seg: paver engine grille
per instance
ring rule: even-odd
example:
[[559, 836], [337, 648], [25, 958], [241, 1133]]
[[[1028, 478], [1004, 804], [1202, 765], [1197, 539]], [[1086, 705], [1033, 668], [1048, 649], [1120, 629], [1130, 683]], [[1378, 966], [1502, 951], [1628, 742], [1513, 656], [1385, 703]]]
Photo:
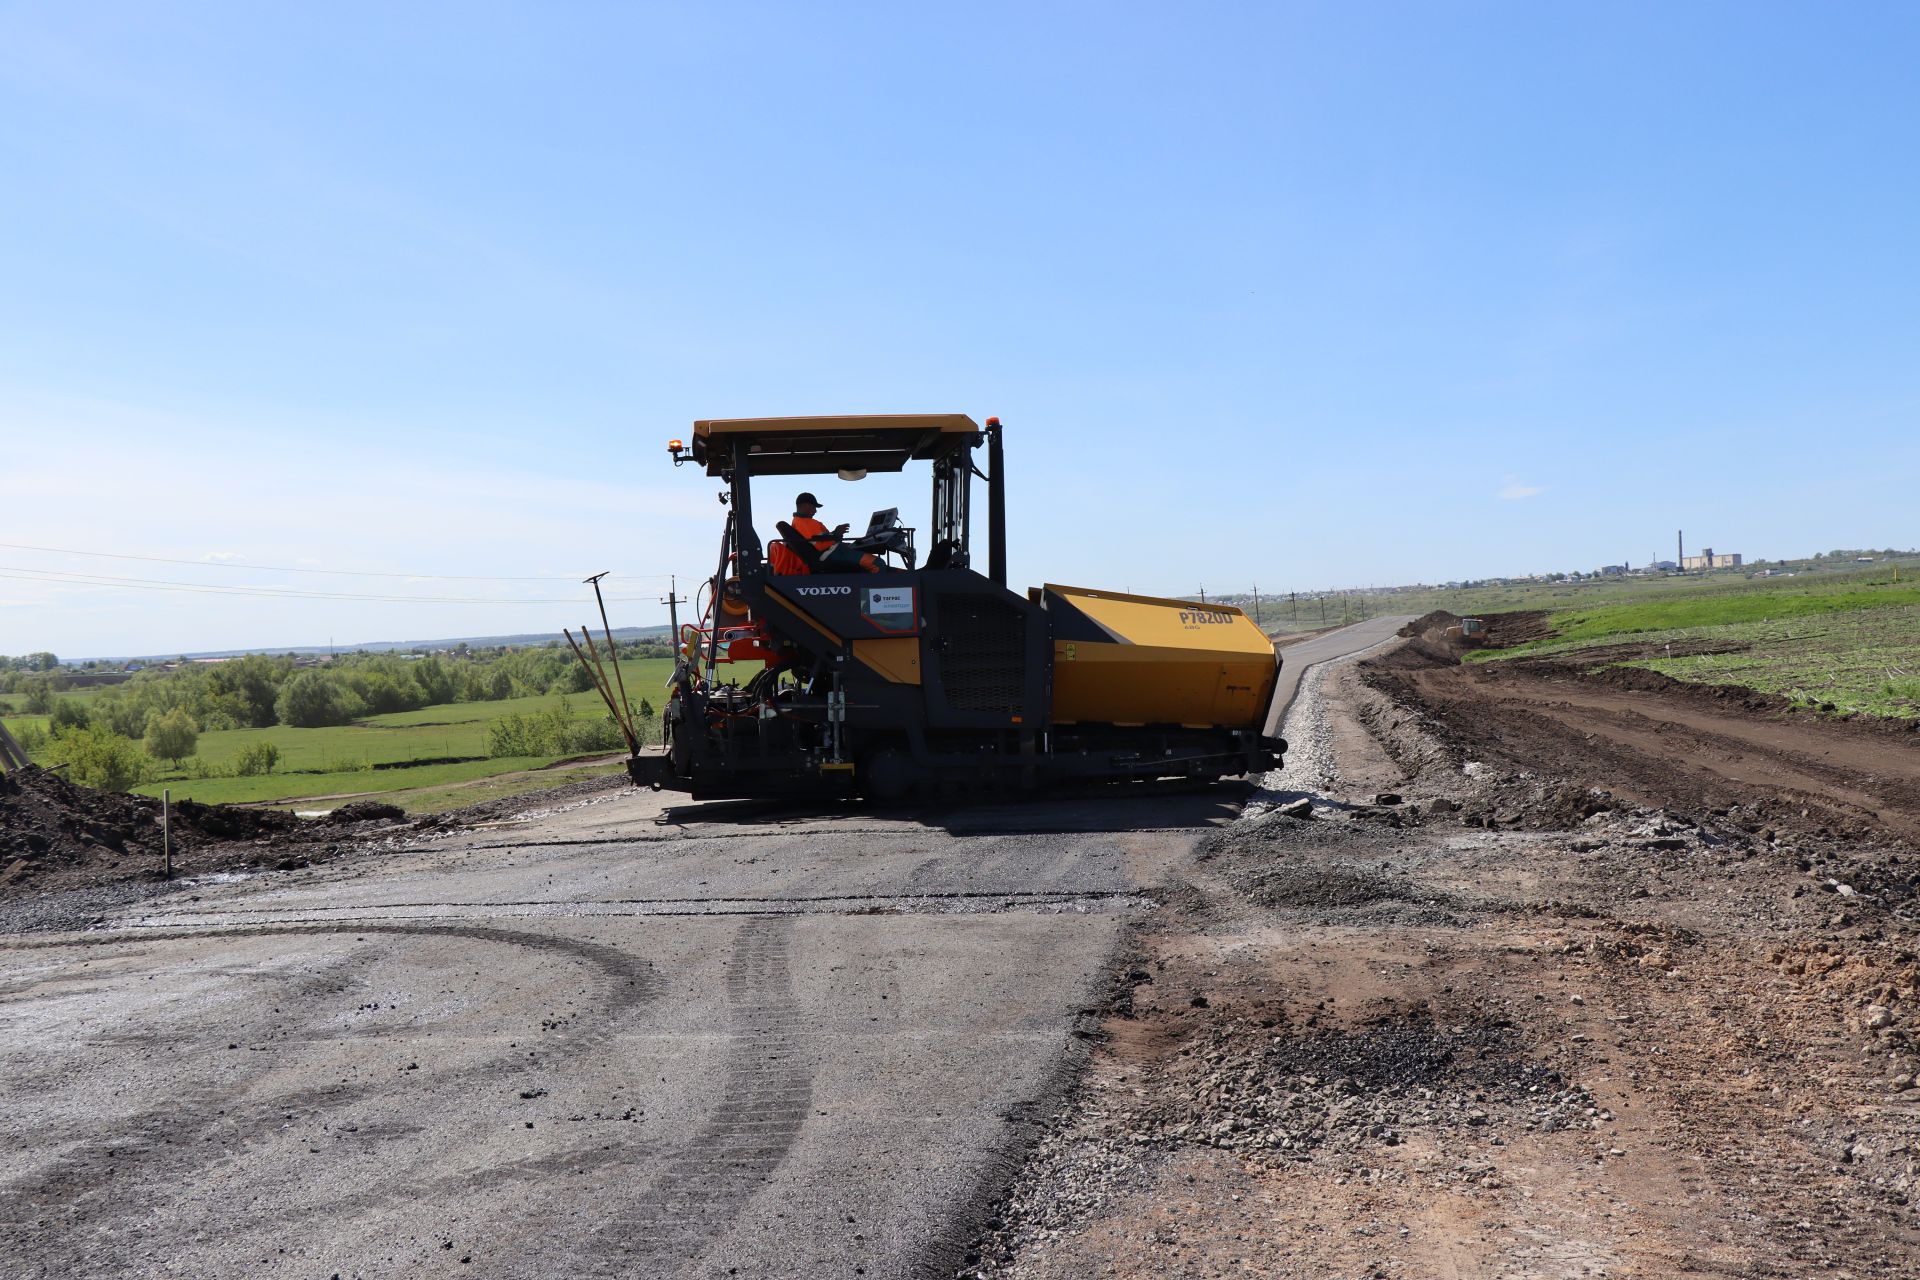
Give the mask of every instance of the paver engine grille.
[[993, 597], [948, 595], [942, 598], [940, 615], [946, 646], [941, 652], [941, 679], [949, 704], [957, 710], [1019, 715], [1023, 708], [1027, 616], [1021, 610]]

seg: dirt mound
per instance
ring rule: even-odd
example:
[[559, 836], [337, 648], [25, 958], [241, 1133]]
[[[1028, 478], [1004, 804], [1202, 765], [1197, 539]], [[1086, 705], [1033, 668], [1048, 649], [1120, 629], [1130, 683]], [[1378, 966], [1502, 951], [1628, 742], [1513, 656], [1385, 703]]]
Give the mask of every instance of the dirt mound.
[[1461, 650], [1442, 639], [1436, 640], [1423, 636], [1408, 639], [1405, 643], [1387, 650], [1378, 656], [1361, 660], [1359, 664], [1362, 670], [1378, 669], [1408, 671], [1457, 666], [1460, 661]]
[[[32, 766], [0, 775], [0, 857], [11, 863], [72, 863], [109, 854], [136, 854], [159, 850], [161, 842], [160, 802], [118, 793], [98, 792], [76, 786], [53, 773]], [[16, 865], [8, 867], [8, 879], [18, 879], [22, 871]], [[181, 829], [182, 840], [192, 839], [191, 828]]]
[[[0, 856], [55, 865], [85, 861], [105, 854], [159, 855], [163, 847], [160, 799], [92, 789], [73, 784], [52, 771], [31, 767], [0, 775]], [[248, 840], [287, 834], [301, 825], [293, 816], [273, 811], [239, 809], [184, 800], [174, 804], [170, 830], [176, 852], [210, 842]]]
[[[15, 888], [57, 880], [62, 884], [125, 879], [130, 874], [157, 869], [164, 858], [160, 799], [93, 789], [71, 783], [57, 773], [31, 766], [0, 774], [0, 885]], [[212, 805], [182, 799], [173, 805], [170, 835], [177, 869], [194, 872], [253, 861], [277, 861], [284, 855], [269, 851], [275, 846], [309, 847], [315, 841], [337, 841], [372, 821], [388, 822], [406, 815], [395, 806], [365, 801], [334, 812], [326, 822], [307, 822], [281, 811]]]
[[1462, 622], [1461, 617], [1445, 610], [1435, 610], [1403, 627], [1397, 634], [1413, 642], [1376, 661], [1397, 665], [1452, 665], [1471, 648], [1512, 648], [1553, 635], [1547, 611], [1518, 611], [1480, 615], [1484, 628], [1477, 642], [1470, 644], [1462, 634], [1450, 632]]
[[1403, 638], [1419, 638], [1431, 632], [1443, 632], [1448, 628], [1459, 623], [1460, 617], [1445, 610], [1435, 610], [1406, 624], [1396, 634]]
[[1510, 648], [1549, 637], [1554, 634], [1549, 622], [1550, 614], [1545, 611], [1512, 611], [1485, 615], [1483, 619], [1486, 625], [1486, 646], [1493, 648]]
[[1250, 870], [1231, 879], [1252, 901], [1264, 906], [1326, 913], [1359, 908], [1397, 906], [1396, 919], [1411, 914], [1436, 924], [1457, 924], [1456, 912], [1473, 908], [1448, 892], [1416, 883], [1404, 873], [1394, 874], [1364, 866], [1341, 866], [1330, 863], [1303, 864], [1285, 863]]
[[407, 815], [403, 809], [393, 804], [369, 800], [363, 800], [350, 803], [333, 810], [321, 820], [331, 825], [340, 825], [376, 821], [387, 822], [406, 819]]

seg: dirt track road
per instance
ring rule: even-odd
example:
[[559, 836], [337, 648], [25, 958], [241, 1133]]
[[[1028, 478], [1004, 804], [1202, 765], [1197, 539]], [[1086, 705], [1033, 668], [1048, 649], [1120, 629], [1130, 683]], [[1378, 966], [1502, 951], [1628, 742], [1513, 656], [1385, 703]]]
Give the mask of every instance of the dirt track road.
[[[1687, 704], [1595, 708], [1592, 687], [1504, 681], [1480, 690], [1472, 673], [1416, 667], [1421, 683], [1389, 680], [1395, 648], [1362, 669], [1336, 664], [1308, 677], [1285, 732], [1298, 749], [1245, 819], [1201, 841], [1196, 859], [1173, 870], [1165, 908], [1134, 923], [1126, 987], [1112, 1001], [1078, 1093], [1055, 1114], [970, 1276], [1040, 1280], [1184, 1277], [1592, 1278], [1911, 1277], [1920, 1273], [1920, 1041], [1919, 883], [1906, 831], [1920, 748], [1871, 734], [1854, 745], [1873, 773], [1836, 784], [1847, 726], [1812, 725], [1831, 752], [1791, 770], [1771, 722], [1713, 727], [1727, 745], [1707, 750]], [[1424, 690], [1444, 726], [1381, 688]], [[1276, 806], [1310, 798], [1304, 820]], [[1592, 789], [1617, 773], [1620, 794]], [[1825, 792], [1795, 792], [1820, 774]]]

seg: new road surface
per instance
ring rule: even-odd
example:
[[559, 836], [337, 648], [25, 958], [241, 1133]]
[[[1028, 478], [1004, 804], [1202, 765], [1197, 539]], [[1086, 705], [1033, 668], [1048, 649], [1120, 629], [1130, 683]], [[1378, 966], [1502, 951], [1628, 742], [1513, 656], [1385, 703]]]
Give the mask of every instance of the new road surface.
[[1303, 674], [1317, 664], [1374, 647], [1394, 638], [1399, 630], [1414, 618], [1410, 615], [1388, 615], [1373, 618], [1312, 637], [1281, 650], [1282, 666], [1266, 729], [1268, 735], [1277, 735], [1298, 692]]
[[[1206, 828], [1233, 820], [1244, 788], [1155, 790], [906, 815], [859, 810], [812, 814], [727, 802], [671, 806], [663, 796], [629, 791], [300, 871], [190, 884], [107, 914], [86, 932], [0, 938], [0, 1165], [9, 1274], [27, 1276], [915, 1276], [954, 1271], [1024, 1149], [1030, 1119], [1064, 1080], [1124, 924]], [[1289, 649], [1287, 671], [1378, 642], [1381, 619]]]

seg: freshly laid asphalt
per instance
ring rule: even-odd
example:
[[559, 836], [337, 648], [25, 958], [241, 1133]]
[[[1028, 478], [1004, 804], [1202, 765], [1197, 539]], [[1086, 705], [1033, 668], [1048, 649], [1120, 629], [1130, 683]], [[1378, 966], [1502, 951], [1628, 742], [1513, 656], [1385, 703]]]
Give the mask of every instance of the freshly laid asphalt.
[[[1246, 789], [1226, 785], [1206, 792], [1154, 788], [906, 816], [853, 808], [824, 814], [622, 791], [542, 814], [305, 870], [194, 884], [111, 912], [85, 933], [0, 935], [0, 1232], [11, 1276], [950, 1276], [992, 1197], [1018, 1163], [1029, 1124], [1065, 1081], [1125, 923], [1206, 828], [1232, 820]], [[1404, 620], [1380, 619], [1287, 649], [1287, 673], [1383, 639]]]
[[1265, 732], [1270, 735], [1278, 734], [1299, 689], [1302, 675], [1316, 664], [1373, 647], [1394, 638], [1399, 629], [1414, 619], [1412, 615], [1387, 615], [1369, 619], [1310, 638], [1281, 650], [1282, 663], [1277, 690], [1271, 708]]

